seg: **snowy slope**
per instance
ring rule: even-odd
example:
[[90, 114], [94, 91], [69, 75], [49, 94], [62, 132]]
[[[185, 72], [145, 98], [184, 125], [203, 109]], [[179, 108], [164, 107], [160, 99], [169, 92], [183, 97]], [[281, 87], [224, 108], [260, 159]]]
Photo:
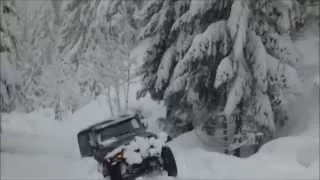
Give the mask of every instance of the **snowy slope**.
[[[262, 147], [259, 153], [249, 158], [241, 159], [215, 152], [208, 151], [205, 146], [197, 138], [194, 132], [187, 133], [182, 135], [170, 143], [176, 157], [179, 173], [179, 179], [197, 179], [201, 178], [206, 179], [255, 179], [263, 177], [269, 179], [287, 178], [294, 179], [317, 179], [318, 175], [319, 162], [317, 156], [319, 150], [316, 137], [317, 129], [308, 129], [311, 131], [305, 131], [298, 136], [280, 138], [269, 143]], [[8, 132], [5, 127], [2, 135], [1, 164], [2, 172], [1, 177], [12, 179], [72, 179], [76, 178], [87, 179], [101, 179], [100, 175], [96, 171], [96, 165], [94, 161], [89, 159], [80, 159], [77, 152], [69, 152], [74, 148], [71, 141], [70, 133], [66, 133], [63, 138], [63, 132], [59, 133], [60, 137], [50, 135], [40, 131], [36, 133], [20, 132]], [[171, 178], [155, 177], [154, 180], [162, 180]], [[34, 117], [40, 117], [36, 113]], [[10, 119], [14, 121], [19, 119]]]

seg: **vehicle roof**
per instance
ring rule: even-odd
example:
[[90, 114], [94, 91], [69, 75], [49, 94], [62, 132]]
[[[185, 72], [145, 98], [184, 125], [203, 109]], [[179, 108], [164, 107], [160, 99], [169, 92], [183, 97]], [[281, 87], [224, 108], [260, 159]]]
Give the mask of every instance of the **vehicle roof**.
[[81, 132], [89, 130], [92, 130], [97, 131], [104, 128], [117, 124], [123, 122], [127, 120], [129, 120], [134, 117], [136, 116], [133, 114], [125, 114], [127, 115], [123, 115], [116, 117], [111, 118], [98, 123], [94, 124], [83, 130]]

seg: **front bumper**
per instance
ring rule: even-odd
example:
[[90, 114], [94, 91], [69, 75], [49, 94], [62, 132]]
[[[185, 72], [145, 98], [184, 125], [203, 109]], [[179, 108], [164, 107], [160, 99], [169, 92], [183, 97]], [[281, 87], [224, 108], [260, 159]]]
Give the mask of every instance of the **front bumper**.
[[[147, 174], [151, 174], [158, 171], [160, 172], [162, 168], [160, 160], [156, 157], [150, 157], [143, 160], [142, 163], [138, 164], [134, 164], [130, 165], [125, 162], [126, 161], [106, 162], [104, 163], [102, 169], [102, 173], [104, 177], [105, 177], [109, 176], [111, 172], [116, 172], [114, 171], [120, 172], [123, 178], [126, 179], [130, 179], [139, 177]], [[125, 166], [125, 168], [122, 167]]]

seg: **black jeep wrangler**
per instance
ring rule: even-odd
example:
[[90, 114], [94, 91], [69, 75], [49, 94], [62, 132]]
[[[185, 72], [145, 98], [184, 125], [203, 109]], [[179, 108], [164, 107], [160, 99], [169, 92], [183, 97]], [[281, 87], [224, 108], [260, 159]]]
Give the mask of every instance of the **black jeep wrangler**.
[[[99, 163], [100, 171], [104, 177], [109, 176], [111, 180], [133, 180], [138, 177], [152, 174], [156, 172], [161, 173], [166, 172], [168, 176], [177, 176], [177, 168], [174, 156], [170, 148], [164, 144], [172, 139], [168, 136], [165, 137], [162, 144], [157, 143], [153, 144], [152, 142], [161, 141], [160, 136], [147, 131], [145, 126], [141, 121], [142, 117], [137, 114], [133, 115], [124, 115], [98, 123], [80, 131], [77, 135], [80, 152], [82, 157], [94, 157], [97, 161]], [[135, 161], [130, 160], [133, 153], [141, 158], [141, 160]], [[144, 145], [137, 145], [138, 140], [142, 141]]]

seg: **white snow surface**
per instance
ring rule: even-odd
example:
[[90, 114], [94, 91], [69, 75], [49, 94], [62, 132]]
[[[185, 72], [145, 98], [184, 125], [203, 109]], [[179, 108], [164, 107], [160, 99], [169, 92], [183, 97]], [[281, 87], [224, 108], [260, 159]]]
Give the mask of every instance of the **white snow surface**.
[[[315, 86], [315, 82], [319, 81], [319, 57], [316, 53], [319, 48], [318, 34], [311, 36], [307, 36], [297, 42], [298, 47], [303, 53], [304, 57], [302, 66], [298, 71], [304, 79], [304, 93], [298, 99], [298, 103], [290, 107], [293, 113], [287, 128], [278, 138], [264, 145], [256, 154], [246, 158], [238, 158], [220, 153], [213, 148], [209, 149], [201, 142], [193, 131], [182, 135], [169, 143], [175, 156], [178, 167], [178, 175], [177, 180], [190, 179], [319, 179], [319, 94], [313, 91], [319, 92], [319, 86]], [[1, 179], [91, 179], [103, 179], [97, 171], [97, 164], [93, 159], [80, 157], [76, 140], [76, 134], [81, 128], [104, 119], [110, 115], [106, 102], [101, 98], [84, 107], [64, 121], [54, 121], [52, 111], [47, 109], [27, 114], [21, 113], [1, 114], [1, 124], [2, 128], [1, 139]], [[148, 98], [137, 102], [131, 93], [130, 106], [143, 108], [148, 115], [148, 123], [153, 131], [156, 131], [155, 118], [165, 115], [165, 111], [161, 104], [155, 103]], [[143, 178], [144, 179], [163, 180], [174, 178], [163, 177]]]

